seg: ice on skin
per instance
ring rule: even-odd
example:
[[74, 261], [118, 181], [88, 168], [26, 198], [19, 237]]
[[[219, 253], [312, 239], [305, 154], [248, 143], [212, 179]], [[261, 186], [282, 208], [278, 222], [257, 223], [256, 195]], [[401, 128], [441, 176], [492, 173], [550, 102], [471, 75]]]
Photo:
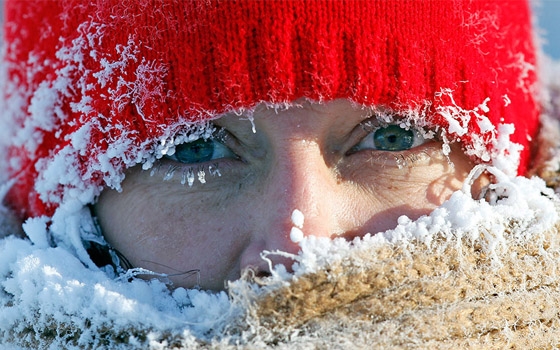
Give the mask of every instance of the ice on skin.
[[291, 219], [293, 226], [290, 233], [290, 238], [292, 242], [297, 243], [301, 242], [304, 238], [304, 234], [302, 230], [303, 229], [304, 221], [304, 217], [303, 213], [299, 210], [298, 209], [294, 209], [293, 213], [292, 211]]

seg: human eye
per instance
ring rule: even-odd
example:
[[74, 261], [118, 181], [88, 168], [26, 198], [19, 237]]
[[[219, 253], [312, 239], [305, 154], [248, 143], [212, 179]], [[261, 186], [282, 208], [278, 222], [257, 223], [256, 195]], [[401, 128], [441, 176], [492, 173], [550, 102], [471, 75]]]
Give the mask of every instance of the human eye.
[[352, 148], [352, 152], [356, 152], [364, 150], [368, 150], [389, 151], [393, 152], [400, 151], [405, 151], [421, 145], [426, 142], [426, 140], [419, 131], [413, 128], [405, 128], [395, 124], [390, 124], [390, 125], [378, 127], [371, 131], [364, 137]]
[[200, 138], [200, 139], [175, 146], [175, 152], [171, 155], [166, 155], [167, 158], [183, 164], [196, 164], [226, 158], [238, 159], [237, 155], [228, 147], [214, 138], [207, 138], [209, 139]]

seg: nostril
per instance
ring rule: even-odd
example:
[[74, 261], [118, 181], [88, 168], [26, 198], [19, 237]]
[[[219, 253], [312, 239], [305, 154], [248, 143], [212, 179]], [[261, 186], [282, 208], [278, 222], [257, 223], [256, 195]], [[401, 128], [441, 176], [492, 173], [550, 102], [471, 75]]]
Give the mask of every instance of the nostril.
[[264, 278], [271, 277], [271, 273], [269, 271], [259, 270], [260, 271], [255, 271], [254, 274], [255, 278]]
[[346, 231], [346, 232], [340, 235], [336, 235], [339, 237], [341, 237], [348, 241], [352, 241], [357, 237], [363, 237], [364, 235], [364, 233], [360, 231]]
[[258, 283], [262, 283], [268, 278], [272, 276], [272, 274], [266, 269], [261, 268], [254, 266], [247, 266], [242, 273], [242, 278], [246, 279], [250, 281]]

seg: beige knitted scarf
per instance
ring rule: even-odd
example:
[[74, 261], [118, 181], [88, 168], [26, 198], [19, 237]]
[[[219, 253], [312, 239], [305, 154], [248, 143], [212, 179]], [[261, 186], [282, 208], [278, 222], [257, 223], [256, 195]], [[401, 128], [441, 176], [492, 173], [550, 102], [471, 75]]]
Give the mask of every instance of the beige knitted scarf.
[[481, 249], [480, 243], [466, 240], [451, 243], [440, 239], [428, 246], [422, 244], [412, 247], [386, 246], [339, 261], [313, 274], [301, 277], [287, 286], [261, 297], [256, 304], [251, 322], [257, 322], [276, 343], [286, 343], [279, 348], [290, 348], [312, 344], [317, 348], [350, 348], [350, 344], [364, 348], [519, 348], [519, 349], [560, 347], [560, 237], [557, 225], [554, 229], [538, 235], [527, 241], [510, 242], [508, 249], [490, 256]]

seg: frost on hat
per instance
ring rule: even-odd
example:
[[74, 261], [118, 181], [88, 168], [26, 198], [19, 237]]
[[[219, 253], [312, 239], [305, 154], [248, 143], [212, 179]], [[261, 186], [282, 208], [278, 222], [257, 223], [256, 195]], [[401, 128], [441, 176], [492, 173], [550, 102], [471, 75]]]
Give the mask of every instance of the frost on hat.
[[119, 189], [125, 168], [144, 162], [146, 169], [172, 145], [209, 120], [227, 112], [249, 110], [261, 102], [284, 105], [302, 97], [319, 102], [344, 97], [364, 106], [382, 106], [436, 129], [446, 141], [461, 141], [467, 154], [479, 162], [493, 163], [506, 158], [521, 175], [529, 164], [530, 142], [538, 127], [538, 110], [535, 98], [535, 60], [528, 3], [520, 1], [268, 1], [73, 1], [8, 1], [6, 5], [4, 73], [1, 108], [2, 143], [10, 176], [17, 181], [6, 198], [23, 217], [50, 215], [61, 205], [92, 203], [105, 186]]

